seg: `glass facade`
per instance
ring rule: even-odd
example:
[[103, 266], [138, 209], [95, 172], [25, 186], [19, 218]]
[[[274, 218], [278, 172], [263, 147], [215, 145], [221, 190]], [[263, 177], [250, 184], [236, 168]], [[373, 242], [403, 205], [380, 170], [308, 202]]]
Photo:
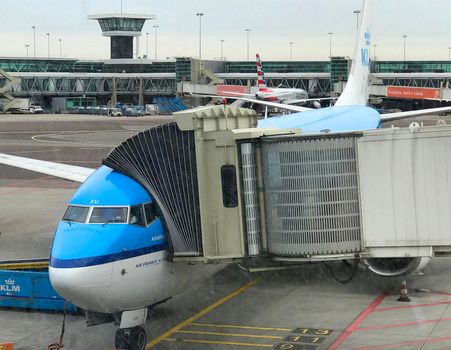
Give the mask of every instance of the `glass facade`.
[[377, 73], [407, 73], [411, 72], [420, 73], [447, 73], [451, 72], [451, 61], [373, 61], [372, 64], [372, 72]]
[[[127, 60], [126, 64], [108, 60], [102, 61], [91, 60], [81, 61], [72, 59], [18, 58], [0, 58], [0, 69], [10, 72], [57, 72], [82, 73], [176, 73], [177, 81], [190, 80], [191, 76], [191, 58], [182, 56], [175, 61], [149, 63], [139, 60]], [[288, 73], [331, 73], [332, 82], [345, 81], [348, 74], [349, 58], [335, 57], [330, 61], [268, 61], [263, 63], [265, 72]], [[451, 61], [372, 61], [371, 66], [371, 73], [400, 73], [404, 72], [429, 73], [451, 73]], [[231, 61], [224, 63], [224, 73], [256, 73], [255, 62]]]
[[176, 75], [176, 80], [177, 82], [186, 81], [191, 81], [191, 59], [188, 57], [183, 57], [181, 58], [177, 58], [176, 61], [175, 69]]
[[134, 63], [121, 64], [117, 62], [113, 64], [107, 61], [86, 61], [68, 60], [46, 59], [30, 59], [8, 58], [0, 58], [0, 69], [9, 72], [48, 72], [89, 73], [175, 73], [175, 62], [154, 62], [151, 64], [142, 63], [138, 60]]
[[[328, 73], [330, 70], [330, 61], [264, 61], [263, 65], [265, 73]], [[256, 70], [256, 63], [253, 61], [237, 61], [233, 62], [225, 62], [225, 66], [224, 73], [254, 73]]]
[[122, 18], [115, 17], [111, 18], [107, 18], [97, 19], [103, 32], [120, 31], [124, 31], [141, 32], [143, 26], [145, 22], [145, 19], [140, 19]]
[[330, 72], [331, 76], [330, 77], [331, 85], [332, 87], [334, 83], [347, 81], [349, 68], [350, 64], [350, 60], [348, 58], [342, 57], [332, 57], [331, 60], [331, 67]]

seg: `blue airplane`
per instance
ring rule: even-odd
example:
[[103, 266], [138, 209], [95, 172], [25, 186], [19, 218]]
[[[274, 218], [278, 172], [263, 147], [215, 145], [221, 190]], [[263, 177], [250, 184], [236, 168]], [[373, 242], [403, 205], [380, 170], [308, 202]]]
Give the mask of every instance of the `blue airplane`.
[[[96, 170], [0, 154], [0, 163], [52, 175], [82, 183], [70, 201], [63, 217], [56, 230], [52, 246], [49, 267], [50, 280], [56, 291], [76, 305], [88, 312], [106, 314], [120, 324], [115, 339], [116, 348], [142, 350], [146, 347], [146, 334], [141, 325], [146, 321], [148, 306], [161, 302], [182, 291], [196, 274], [196, 268], [204, 272], [207, 267], [200, 264], [192, 266], [182, 262], [169, 262], [170, 255], [166, 238], [166, 231], [153, 199], [138, 182], [106, 166], [102, 166]], [[369, 50], [371, 40], [368, 22], [370, 0], [365, 0], [355, 53], [348, 82], [344, 91], [333, 107], [314, 110], [271, 102], [260, 102], [267, 105], [289, 109], [299, 113], [261, 120], [257, 127], [272, 127], [282, 129], [300, 128], [305, 132], [316, 133], [326, 130], [333, 132], [378, 129], [382, 121], [427, 114], [451, 111], [451, 107], [440, 108], [380, 115], [375, 109], [366, 106], [368, 100]], [[422, 268], [429, 260], [421, 260], [415, 267]]]

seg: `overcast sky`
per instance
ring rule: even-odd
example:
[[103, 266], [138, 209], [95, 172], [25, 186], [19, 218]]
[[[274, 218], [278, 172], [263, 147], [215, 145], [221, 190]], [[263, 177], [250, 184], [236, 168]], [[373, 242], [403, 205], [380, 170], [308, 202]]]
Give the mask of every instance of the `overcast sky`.
[[[123, 0], [124, 13], [141, 13], [157, 15], [157, 20], [146, 22], [141, 39], [141, 54], [145, 54], [147, 49], [145, 32], [149, 32], [149, 57], [154, 55], [154, 25], [158, 25], [158, 58], [182, 56], [198, 56], [199, 19], [195, 14], [200, 11], [206, 13], [202, 20], [203, 58], [220, 58], [220, 39], [224, 40], [224, 56], [231, 60], [246, 60], [246, 28], [250, 28], [250, 56], [259, 51], [263, 60], [288, 60], [290, 56], [290, 41], [294, 42], [293, 55], [295, 60], [326, 60], [329, 54], [329, 32], [333, 32], [333, 55], [352, 56], [356, 26], [356, 16], [352, 11], [361, 8], [363, 0], [160, 0]], [[87, 15], [92, 14], [120, 12], [120, 0], [1, 0], [0, 5], [0, 56], [26, 56], [26, 44], [33, 45], [33, 24], [37, 29], [37, 56], [47, 57], [47, 41], [46, 32], [50, 32], [52, 57], [59, 57], [59, 47], [58, 38], [62, 39], [63, 57], [87, 59], [109, 59], [109, 38], [102, 37], [98, 22], [87, 20]], [[376, 54], [380, 60], [403, 59], [403, 34], [407, 35], [407, 59], [420, 59], [447, 60], [451, 39], [451, 0], [372, 0], [372, 34], [373, 44], [377, 44]], [[34, 54], [32, 45], [30, 55]]]

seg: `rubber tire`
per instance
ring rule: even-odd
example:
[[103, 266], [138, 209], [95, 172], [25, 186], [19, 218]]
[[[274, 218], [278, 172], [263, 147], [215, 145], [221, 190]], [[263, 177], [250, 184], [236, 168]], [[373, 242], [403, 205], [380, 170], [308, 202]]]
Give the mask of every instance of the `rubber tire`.
[[125, 333], [125, 329], [117, 329], [115, 336], [115, 348], [118, 349], [130, 349], [130, 345], [128, 337]]
[[132, 328], [130, 334], [130, 350], [145, 350], [147, 343], [147, 337], [146, 332], [142, 327], [138, 326]]

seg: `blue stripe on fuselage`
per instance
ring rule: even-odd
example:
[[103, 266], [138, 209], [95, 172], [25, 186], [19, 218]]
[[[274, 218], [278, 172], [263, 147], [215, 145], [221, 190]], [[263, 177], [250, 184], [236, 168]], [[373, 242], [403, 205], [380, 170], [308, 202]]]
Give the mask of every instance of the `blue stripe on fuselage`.
[[117, 253], [100, 256], [91, 257], [76, 259], [59, 259], [51, 256], [50, 261], [50, 266], [54, 268], [75, 268], [86, 267], [104, 264], [109, 263], [120, 260], [127, 259], [139, 256], [153, 253], [163, 251], [167, 248], [167, 243], [163, 243], [128, 251], [125, 251]]

